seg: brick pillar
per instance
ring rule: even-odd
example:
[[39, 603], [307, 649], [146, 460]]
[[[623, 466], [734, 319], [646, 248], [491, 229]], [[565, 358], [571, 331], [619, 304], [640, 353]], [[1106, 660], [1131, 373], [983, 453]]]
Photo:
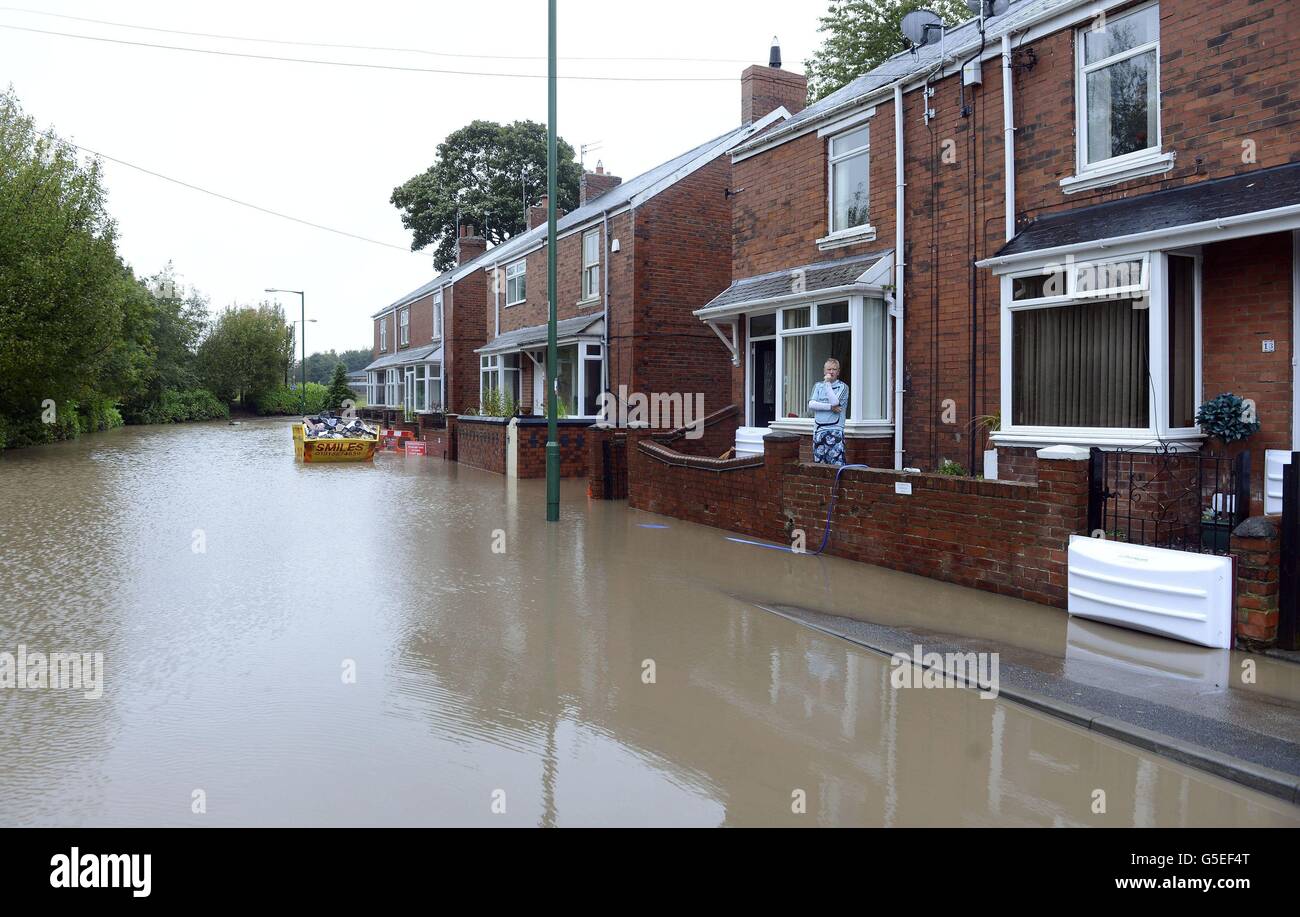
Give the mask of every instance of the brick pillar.
[[1062, 552], [1067, 548], [1070, 534], [1087, 534], [1089, 449], [1073, 446], [1053, 446], [1037, 450], [1037, 483], [1039, 496], [1047, 505], [1046, 511], [1051, 519], [1049, 535], [1053, 540], [1059, 538]]
[[[627, 437], [625, 432], [616, 429], [593, 426], [586, 431], [588, 479], [589, 483], [589, 496], [593, 499], [623, 499], [627, 497], [628, 474], [627, 459]], [[608, 490], [606, 486], [606, 477], [610, 480]]]
[[756, 534], [780, 542], [788, 542], [789, 536], [785, 506], [785, 483], [787, 476], [794, 472], [800, 460], [801, 436], [782, 432], [769, 432], [763, 437], [764, 453], [764, 469], [755, 498], [755, 505], [760, 517], [757, 521]]
[[447, 437], [446, 458], [451, 461], [458, 461], [458, 415], [452, 414], [446, 414], [446, 433]]
[[1276, 642], [1279, 619], [1279, 586], [1281, 555], [1280, 530], [1275, 517], [1254, 516], [1239, 524], [1231, 535], [1230, 549], [1236, 560], [1236, 632], [1239, 639], [1247, 645], [1270, 645]]

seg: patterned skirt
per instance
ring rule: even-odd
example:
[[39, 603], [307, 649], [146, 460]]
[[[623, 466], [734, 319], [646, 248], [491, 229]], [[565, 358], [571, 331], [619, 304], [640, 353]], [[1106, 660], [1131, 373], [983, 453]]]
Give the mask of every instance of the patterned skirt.
[[837, 425], [819, 426], [815, 428], [813, 439], [813, 462], [831, 465], [843, 465], [845, 456], [842, 428]]

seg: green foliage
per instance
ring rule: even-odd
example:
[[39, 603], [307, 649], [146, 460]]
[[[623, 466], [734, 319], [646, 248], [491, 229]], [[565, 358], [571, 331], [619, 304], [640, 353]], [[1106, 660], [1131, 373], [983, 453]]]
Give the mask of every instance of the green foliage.
[[[309, 354], [307, 361], [306, 381], [330, 384], [335, 366], [339, 363], [344, 363], [347, 374], [362, 369], [373, 360], [370, 348], [336, 352], [332, 350]], [[290, 379], [301, 379], [302, 364], [300, 360], [295, 360], [290, 371]]]
[[324, 385], [309, 382], [306, 386], [306, 406], [304, 411], [302, 396], [299, 388], [291, 388], [282, 384], [274, 386], [256, 397], [256, 412], [261, 415], [316, 415], [328, 409], [329, 389]]
[[338, 362], [335, 367], [332, 379], [328, 388], [327, 401], [328, 410], [338, 411], [343, 409], [345, 401], [355, 404], [357, 395], [347, 386], [347, 370], [344, 363]]
[[1245, 399], [1231, 393], [1222, 393], [1203, 403], [1197, 410], [1195, 421], [1206, 435], [1218, 439], [1226, 444], [1245, 439], [1259, 431], [1261, 425], [1256, 418], [1253, 403], [1248, 404]]
[[129, 416], [129, 422], [135, 424], [160, 424], [225, 419], [229, 417], [229, 408], [206, 389], [196, 389], [186, 390], [164, 389], [156, 402]]
[[821, 17], [818, 31], [824, 34], [822, 44], [811, 60], [805, 61], [805, 70], [809, 78], [809, 102], [815, 102], [908, 48], [900, 27], [904, 14], [923, 8], [933, 11], [949, 26], [971, 18], [971, 13], [963, 0], [832, 0], [828, 13]]
[[264, 302], [257, 307], [228, 308], [219, 315], [210, 332], [198, 349], [198, 370], [204, 385], [219, 398], [229, 403], [237, 399], [242, 402], [258, 401], [260, 395], [281, 384], [292, 355], [292, 342], [280, 307]]
[[[477, 120], [450, 134], [436, 149], [434, 165], [394, 189], [389, 201], [400, 210], [403, 224], [413, 232], [412, 250], [418, 250], [436, 242], [435, 267], [445, 271], [456, 263], [457, 213], [462, 223], [474, 223], [492, 244], [498, 244], [527, 229], [523, 198], [525, 186], [531, 204], [545, 191], [547, 162], [547, 126], [531, 121], [517, 121], [506, 125], [484, 120]], [[557, 207], [568, 211], [577, 206], [581, 170], [572, 146], [557, 137]]]
[[938, 474], [952, 476], [967, 476], [967, 470], [960, 464], [952, 460], [945, 460], [941, 465], [937, 471]]
[[570, 416], [572, 412], [569, 402], [562, 396], [557, 396], [557, 404], [556, 413], [557, 419], [562, 418], [566, 418]]

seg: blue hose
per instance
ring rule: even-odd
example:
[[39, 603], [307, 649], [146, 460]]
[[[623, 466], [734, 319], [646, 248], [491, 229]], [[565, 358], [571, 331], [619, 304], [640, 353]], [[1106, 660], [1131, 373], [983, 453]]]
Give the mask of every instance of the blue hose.
[[867, 469], [871, 466], [863, 464], [846, 464], [838, 467], [833, 484], [831, 497], [827, 512], [823, 536], [821, 543], [817, 550], [812, 552], [797, 552], [791, 547], [783, 545], [776, 545], [728, 536], [727, 540], [773, 549], [786, 551], [790, 553], [800, 553], [815, 556], [822, 554], [829, 542], [832, 517], [838, 494], [840, 477], [845, 470], [854, 469]]

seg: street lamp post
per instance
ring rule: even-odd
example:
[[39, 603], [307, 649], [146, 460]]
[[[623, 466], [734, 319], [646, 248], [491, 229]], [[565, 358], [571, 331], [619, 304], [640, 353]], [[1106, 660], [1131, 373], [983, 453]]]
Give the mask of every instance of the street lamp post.
[[302, 412], [306, 414], [305, 391], [306, 380], [305, 375], [305, 361], [306, 357], [305, 348], [305, 293], [301, 291], [275, 288], [266, 288], [264, 292], [277, 293], [293, 293], [300, 296], [301, 304], [302, 343], [301, 370], [301, 388], [300, 399]]
[[560, 456], [557, 427], [557, 338], [556, 253], [557, 150], [556, 121], [557, 117], [556, 0], [548, 0], [548, 121], [547, 154], [548, 227], [547, 238], [548, 319], [547, 344], [547, 419], [548, 437], [545, 449], [546, 473], [546, 521], [559, 521], [560, 485]]

